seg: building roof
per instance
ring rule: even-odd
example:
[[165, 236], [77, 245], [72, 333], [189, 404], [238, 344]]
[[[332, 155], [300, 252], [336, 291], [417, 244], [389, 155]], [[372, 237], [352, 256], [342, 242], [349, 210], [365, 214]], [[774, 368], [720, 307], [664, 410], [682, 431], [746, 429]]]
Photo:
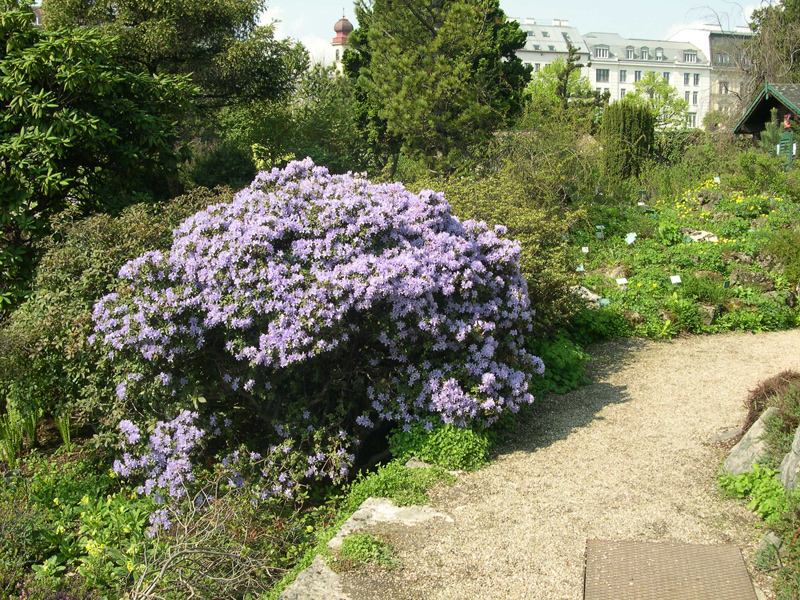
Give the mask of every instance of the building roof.
[[800, 84], [774, 84], [766, 83], [733, 129], [735, 134], [753, 134], [764, 130], [764, 125], [771, 119], [771, 110], [775, 108], [787, 110], [796, 116], [800, 116]]
[[588, 49], [579, 31], [574, 27], [570, 27], [566, 21], [556, 19], [547, 25], [532, 19], [526, 19], [519, 23], [520, 29], [526, 33], [527, 38], [524, 46], [520, 51], [551, 52], [562, 54], [568, 53], [570, 44], [578, 49], [580, 53], [588, 54]]
[[[696, 65], [707, 64], [708, 58], [702, 50], [690, 42], [640, 39], [634, 38], [625, 38], [615, 33], [592, 32], [583, 36], [584, 41], [592, 48], [597, 46], [609, 48], [609, 55], [606, 60], [629, 60], [640, 61], [644, 64], [656, 66], [660, 63], [678, 62], [684, 63], [684, 51], [691, 51], [697, 54], [696, 61], [689, 64]], [[627, 48], [634, 48], [634, 59], [627, 59]], [[643, 58], [641, 52], [643, 48], [648, 48], [649, 58]], [[656, 49], [661, 49], [663, 58], [656, 59]]]

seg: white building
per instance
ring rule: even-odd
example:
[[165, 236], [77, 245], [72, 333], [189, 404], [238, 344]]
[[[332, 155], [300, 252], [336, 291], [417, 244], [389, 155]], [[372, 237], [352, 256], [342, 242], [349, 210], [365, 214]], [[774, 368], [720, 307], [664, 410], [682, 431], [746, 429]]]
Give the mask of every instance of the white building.
[[653, 72], [664, 78], [688, 104], [689, 112], [687, 123], [690, 127], [700, 127], [704, 116], [708, 112], [711, 89], [711, 64], [708, 54], [690, 42], [634, 39], [624, 38], [616, 33], [588, 33], [582, 37], [591, 54], [591, 66], [589, 70], [589, 80], [598, 92], [609, 92], [612, 100], [621, 98], [634, 89], [634, 84], [648, 72]]
[[700, 28], [684, 29], [671, 36], [669, 40], [688, 42], [701, 49], [711, 59], [711, 68], [709, 86], [709, 110], [717, 110], [727, 113], [740, 110], [742, 102], [747, 103], [753, 91], [749, 87], [751, 79], [748, 72], [751, 65], [743, 50], [745, 41], [754, 35], [747, 27], [737, 27], [730, 31], [722, 30], [720, 26], [706, 25]]
[[[528, 18], [520, 20], [511, 18], [518, 22], [521, 30], [525, 32], [527, 37], [524, 47], [516, 52], [522, 62], [537, 71], [559, 58], [567, 59], [569, 43], [578, 49], [580, 62], [587, 66], [591, 55], [589, 50], [577, 29], [569, 26], [568, 20], [556, 19], [547, 22]], [[589, 76], [589, 66], [582, 68], [582, 75]]]

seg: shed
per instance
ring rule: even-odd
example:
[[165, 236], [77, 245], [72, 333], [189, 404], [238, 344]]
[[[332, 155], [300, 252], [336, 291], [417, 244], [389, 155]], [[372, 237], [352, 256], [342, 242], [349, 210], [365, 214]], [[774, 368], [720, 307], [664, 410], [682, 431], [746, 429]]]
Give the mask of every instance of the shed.
[[784, 122], [788, 114], [790, 120], [800, 117], [800, 84], [775, 84], [765, 83], [763, 88], [745, 112], [734, 128], [734, 133], [738, 135], [751, 134], [758, 137], [765, 128], [765, 124], [770, 121], [772, 108], [777, 109], [779, 120]]

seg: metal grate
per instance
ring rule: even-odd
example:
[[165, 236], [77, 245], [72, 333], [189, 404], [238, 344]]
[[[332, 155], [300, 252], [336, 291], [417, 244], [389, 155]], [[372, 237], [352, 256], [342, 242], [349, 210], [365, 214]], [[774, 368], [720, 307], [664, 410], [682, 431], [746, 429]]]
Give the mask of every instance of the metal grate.
[[584, 600], [757, 600], [751, 580], [738, 547], [730, 545], [705, 545], [620, 541], [588, 540], [586, 550], [586, 562], [584, 586]]

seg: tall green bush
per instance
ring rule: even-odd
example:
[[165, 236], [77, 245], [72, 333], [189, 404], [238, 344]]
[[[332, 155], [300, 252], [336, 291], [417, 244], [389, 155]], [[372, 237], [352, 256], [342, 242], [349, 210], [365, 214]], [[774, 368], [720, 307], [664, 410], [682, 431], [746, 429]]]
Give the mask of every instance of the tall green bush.
[[630, 100], [622, 99], [607, 106], [603, 114], [602, 135], [604, 146], [604, 161], [606, 177], [610, 179], [623, 179], [638, 175], [645, 161], [649, 157], [654, 145], [655, 120], [652, 112], [647, 106]]
[[[32, 296], [14, 312], [0, 330], [0, 405], [9, 400], [20, 412], [27, 413], [40, 408], [60, 417], [71, 413], [85, 423], [101, 417], [100, 408], [114, 394], [105, 357], [85, 341], [92, 331], [92, 308], [95, 301], [118, 287], [117, 272], [124, 263], [148, 250], [169, 248], [172, 238], [172, 230], [185, 218], [209, 204], [229, 200], [233, 193], [224, 187], [211, 191], [202, 188], [170, 201], [159, 204], [140, 204], [129, 207], [118, 218], [103, 214], [81, 219], [75, 212], [64, 212], [52, 220], [53, 234], [42, 242], [43, 257], [35, 273]], [[104, 412], [103, 417], [114, 416]]]

